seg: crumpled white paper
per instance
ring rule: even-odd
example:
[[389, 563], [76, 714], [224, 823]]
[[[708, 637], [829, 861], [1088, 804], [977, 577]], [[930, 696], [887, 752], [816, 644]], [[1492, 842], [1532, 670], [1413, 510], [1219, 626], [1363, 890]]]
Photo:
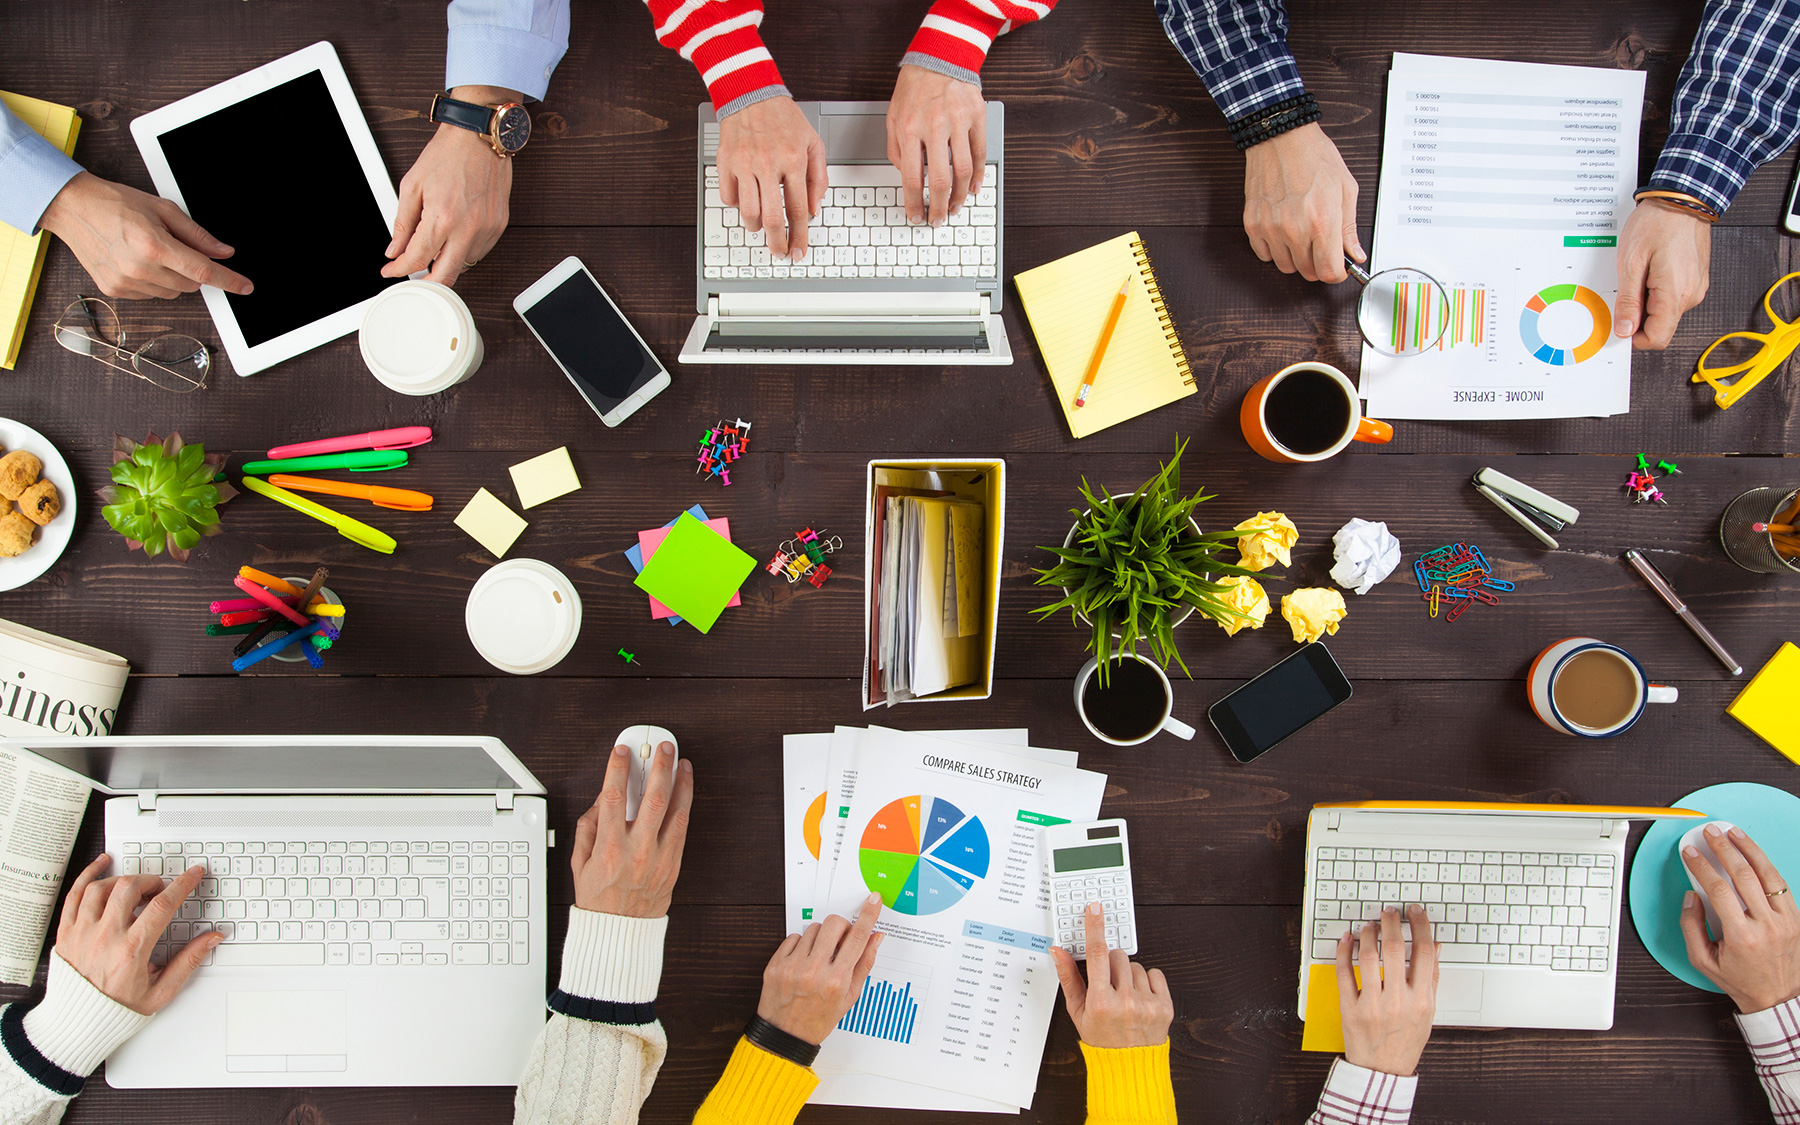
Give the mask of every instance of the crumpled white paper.
[[1333, 580], [1346, 589], [1352, 589], [1359, 595], [1367, 593], [1373, 586], [1387, 578], [1398, 566], [1402, 554], [1400, 542], [1389, 532], [1385, 522], [1373, 522], [1354, 517], [1333, 536], [1335, 565], [1329, 573]]

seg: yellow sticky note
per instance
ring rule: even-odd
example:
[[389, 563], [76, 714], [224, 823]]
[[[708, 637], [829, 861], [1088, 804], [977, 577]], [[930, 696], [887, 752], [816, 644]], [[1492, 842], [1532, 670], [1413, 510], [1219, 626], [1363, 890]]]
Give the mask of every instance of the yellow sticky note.
[[513, 466], [509, 469], [521, 507], [528, 509], [582, 488], [566, 446]]
[[454, 520], [455, 524], [498, 558], [502, 557], [528, 525], [527, 521], [515, 513], [489, 491], [482, 487], [477, 492]]
[[1800, 725], [1795, 722], [1795, 701], [1800, 699], [1800, 648], [1787, 641], [1727, 707], [1727, 712], [1791, 760], [1800, 765]]
[[[1338, 983], [1335, 964], [1313, 964], [1308, 967], [1308, 978], [1302, 1043], [1300, 1050], [1342, 1054], [1344, 1043]], [[1360, 972], [1353, 966], [1352, 970], [1360, 986]]]

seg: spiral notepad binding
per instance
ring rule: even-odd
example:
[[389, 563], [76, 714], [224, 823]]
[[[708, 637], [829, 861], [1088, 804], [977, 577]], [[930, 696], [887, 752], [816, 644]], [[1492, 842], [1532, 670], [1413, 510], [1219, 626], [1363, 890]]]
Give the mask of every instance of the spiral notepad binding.
[[1168, 344], [1183, 382], [1188, 387], [1195, 386], [1190, 366], [1160, 288], [1147, 247], [1140, 239], [1131, 243], [1133, 253], [1140, 267], [1140, 273], [1152, 303], [1152, 307]]

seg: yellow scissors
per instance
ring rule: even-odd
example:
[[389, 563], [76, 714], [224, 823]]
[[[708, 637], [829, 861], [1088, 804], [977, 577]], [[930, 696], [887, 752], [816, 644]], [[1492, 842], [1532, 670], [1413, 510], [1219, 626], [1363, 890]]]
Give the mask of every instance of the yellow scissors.
[[[1800, 344], [1800, 322], [1789, 322], [1776, 315], [1772, 307], [1772, 296], [1787, 283], [1800, 277], [1800, 271], [1779, 278], [1764, 295], [1763, 307], [1774, 328], [1768, 333], [1737, 331], [1722, 336], [1706, 349], [1697, 362], [1697, 369], [1690, 381], [1696, 383], [1704, 381], [1713, 387], [1717, 406], [1727, 409], [1783, 364]], [[1716, 349], [1732, 340], [1755, 341], [1759, 346], [1749, 359], [1723, 367], [1708, 367], [1708, 358]], [[1734, 383], [1721, 381], [1736, 375]]]

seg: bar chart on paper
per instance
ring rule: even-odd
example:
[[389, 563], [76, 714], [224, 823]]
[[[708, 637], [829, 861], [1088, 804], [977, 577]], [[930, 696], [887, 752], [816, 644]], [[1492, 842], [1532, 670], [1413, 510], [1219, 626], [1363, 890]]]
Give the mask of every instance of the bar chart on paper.
[[1444, 289], [1448, 305], [1440, 315], [1440, 304], [1428, 283], [1421, 282], [1401, 282], [1394, 287], [1390, 334], [1386, 342], [1394, 355], [1405, 355], [1470, 346], [1492, 348], [1495, 340], [1489, 335], [1494, 294], [1483, 285], [1461, 286], [1452, 285]]
[[896, 799], [879, 809], [864, 829], [859, 848], [859, 866], [866, 887], [880, 895], [887, 906], [903, 914], [930, 915], [953, 907], [987, 875], [991, 852], [990, 841], [979, 817], [968, 815], [946, 800], [923, 794]]
[[884, 959], [866, 981], [860, 998], [838, 1025], [839, 1030], [905, 1044], [910, 1043], [919, 1008], [927, 993], [930, 979], [930, 968], [889, 957]]

